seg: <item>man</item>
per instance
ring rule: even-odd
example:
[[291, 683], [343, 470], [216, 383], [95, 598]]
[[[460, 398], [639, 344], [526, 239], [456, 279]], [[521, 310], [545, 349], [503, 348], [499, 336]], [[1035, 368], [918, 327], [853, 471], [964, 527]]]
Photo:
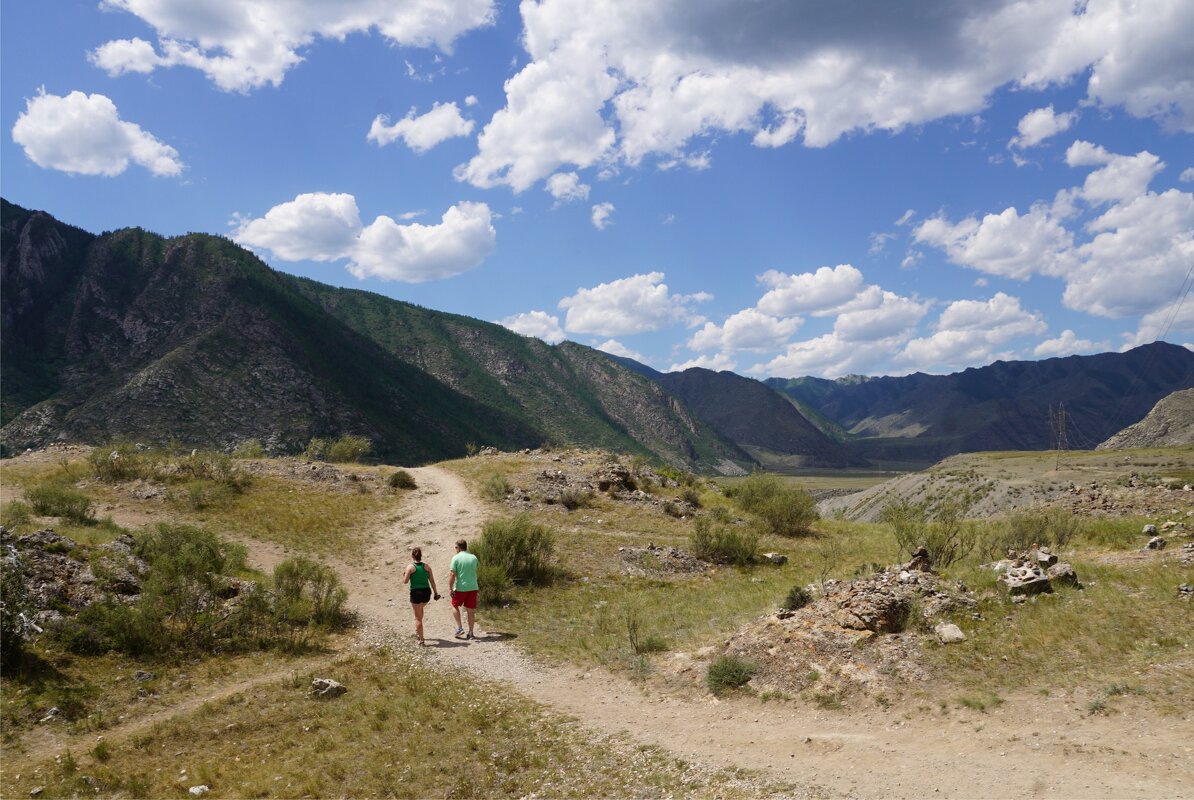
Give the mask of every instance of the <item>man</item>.
[[[475, 610], [477, 605], [478, 584], [477, 579], [478, 558], [467, 550], [467, 540], [461, 539], [454, 544], [456, 552], [450, 563], [449, 586], [453, 616], [457, 626], [455, 637], [470, 640], [474, 639]], [[466, 608], [468, 629], [466, 634], [462, 625], [460, 606]]]

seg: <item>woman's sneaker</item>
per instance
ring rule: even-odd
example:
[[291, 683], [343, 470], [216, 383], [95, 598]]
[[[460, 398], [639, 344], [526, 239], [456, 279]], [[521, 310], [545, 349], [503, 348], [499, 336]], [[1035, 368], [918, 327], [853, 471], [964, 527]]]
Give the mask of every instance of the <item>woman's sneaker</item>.
[[461, 639], [465, 638], [465, 632], [463, 628], [458, 628], [454, 634], [455, 638]]

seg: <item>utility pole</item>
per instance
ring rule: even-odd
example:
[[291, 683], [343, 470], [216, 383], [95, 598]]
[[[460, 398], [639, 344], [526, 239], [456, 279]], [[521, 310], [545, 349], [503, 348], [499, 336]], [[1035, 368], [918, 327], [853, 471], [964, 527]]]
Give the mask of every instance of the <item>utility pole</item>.
[[1058, 410], [1055, 429], [1056, 439], [1056, 452], [1055, 471], [1059, 470], [1060, 464], [1060, 459], [1062, 451], [1068, 449], [1068, 442], [1066, 432], [1066, 426], [1064, 402], [1059, 402]]

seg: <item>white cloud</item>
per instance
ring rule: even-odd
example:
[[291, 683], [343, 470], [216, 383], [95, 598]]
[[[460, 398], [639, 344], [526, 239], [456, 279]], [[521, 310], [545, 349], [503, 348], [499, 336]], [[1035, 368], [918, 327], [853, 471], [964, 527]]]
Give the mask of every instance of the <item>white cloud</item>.
[[[1135, 333], [1125, 334], [1122, 349], [1127, 349], [1160, 340], [1178, 343], [1183, 340], [1177, 336], [1190, 337], [1194, 332], [1194, 301], [1187, 294], [1173, 298], [1171, 303], [1143, 316]], [[1194, 350], [1187, 337], [1185, 347]]]
[[767, 362], [754, 365], [748, 370], [751, 374], [785, 377], [797, 377], [811, 375], [834, 379], [849, 374], [871, 374], [886, 364], [904, 342], [899, 338], [879, 340], [871, 342], [853, 342], [844, 340], [832, 332], [815, 338], [790, 344], [783, 353]]
[[602, 351], [613, 355], [632, 359], [641, 363], [646, 363], [646, 358], [640, 353], [630, 349], [615, 339], [611, 338], [599, 344], [594, 345], [595, 348]]
[[1047, 326], [1039, 314], [1026, 311], [1020, 305], [1019, 299], [1000, 292], [987, 301], [962, 300], [951, 303], [943, 312], [938, 320], [935, 333], [928, 337], [912, 339], [897, 358], [898, 362], [913, 365], [918, 369], [938, 373], [946, 370], [987, 363], [1001, 357], [1008, 358], [1011, 354], [997, 350], [1017, 338], [1031, 336], [1038, 336], [1046, 331]]
[[1096, 342], [1079, 338], [1072, 330], [1066, 329], [1058, 337], [1041, 342], [1032, 350], [1034, 357], [1041, 358], [1061, 357], [1076, 354], [1089, 354], [1109, 351], [1111, 346], [1106, 342]]
[[541, 339], [550, 344], [557, 344], [565, 339], [566, 335], [560, 326], [559, 318], [546, 312], [536, 310], [506, 317], [498, 323], [516, 333]]
[[363, 228], [353, 195], [310, 193], [274, 207], [258, 219], [237, 218], [233, 237], [238, 243], [261, 250], [269, 250], [278, 258], [289, 261], [302, 260], [331, 261], [346, 259], [348, 270], [358, 278], [373, 277], [415, 283], [450, 277], [478, 266], [493, 250], [496, 240], [490, 210], [485, 203], [462, 202], [450, 207], [437, 225], [410, 224], [402, 226], [388, 216], [380, 216]]
[[873, 255], [881, 253], [885, 249], [888, 242], [898, 237], [897, 234], [888, 232], [877, 232], [870, 234], [868, 252]]
[[383, 147], [401, 138], [410, 149], [423, 153], [449, 138], [469, 136], [472, 132], [475, 124], [472, 120], [465, 120], [455, 103], [435, 103], [430, 111], [418, 117], [412, 107], [406, 117], [390, 126], [387, 115], [379, 115], [375, 118], [367, 135], [367, 139]]
[[614, 203], [604, 202], [593, 206], [591, 216], [592, 223], [597, 230], [603, 230], [612, 223], [609, 219], [615, 209]]
[[952, 224], [942, 217], [934, 217], [922, 223], [912, 232], [915, 241], [941, 248], [954, 263], [991, 274], [1024, 280], [1036, 272], [1056, 272], [1059, 268], [1059, 262], [1072, 245], [1072, 236], [1044, 207], [1034, 206], [1022, 217], [1013, 206], [998, 214], [988, 214], [981, 220], [971, 217]]
[[1129, 200], [1144, 193], [1151, 181], [1165, 166], [1158, 157], [1144, 150], [1132, 156], [1111, 154], [1103, 148], [1084, 141], [1077, 141], [1067, 150], [1066, 159], [1069, 166], [1101, 166], [1088, 175], [1078, 196], [1092, 204]]
[[475, 95], [469, 95], [465, 98], [464, 103], [466, 107], [472, 107], [477, 105], [479, 101]]
[[770, 287], [755, 306], [764, 313], [779, 317], [793, 316], [800, 313], [832, 311], [855, 297], [862, 287], [863, 277], [859, 270], [848, 264], [842, 264], [832, 268], [822, 266], [812, 273], [789, 274], [770, 269], [758, 277], [759, 284]]
[[[758, 146], [773, 147], [796, 141], [820, 148], [853, 131], [896, 130], [944, 117], [980, 112], [995, 89], [1010, 85], [1037, 87], [1085, 79], [1089, 100], [1184, 129], [1194, 129], [1194, 53], [1186, 41], [1194, 23], [1194, 6], [1184, 0], [1157, 0], [1146, 5], [1100, 0], [1079, 3], [997, 0], [988, 3], [872, 4], [862, 16], [850, 4], [812, 4], [762, 0], [745, 13], [737, 0], [638, 2], [634, 0], [546, 0], [521, 4], [528, 63], [506, 83], [506, 103], [480, 134], [478, 153], [457, 175], [482, 188], [503, 184], [520, 191], [567, 165], [580, 169], [617, 162], [635, 166], [648, 157], [678, 164], [696, 137], [744, 133]], [[1066, 115], [1029, 118], [1019, 139], [1026, 144], [1067, 123]]]
[[746, 309], [728, 317], [720, 327], [709, 321], [691, 337], [688, 346], [694, 350], [756, 350], [775, 349], [783, 345], [799, 328], [803, 322], [799, 317], [777, 318], [753, 309]]
[[694, 368], [701, 368], [716, 371], [734, 371], [737, 367], [731, 356], [722, 353], [714, 355], [701, 355], [688, 361], [680, 363], [674, 363], [668, 367], [668, 372], [679, 372]]
[[696, 322], [696, 316], [691, 309], [692, 304], [712, 299], [708, 294], [679, 295], [671, 294], [661, 271], [647, 274], [638, 274], [588, 288], [579, 289], [576, 294], [560, 301], [559, 307], [567, 310], [564, 328], [570, 332], [588, 333], [610, 337], [656, 330], [671, 324]]
[[916, 212], [912, 209], [907, 209], [895, 223], [895, 225], [902, 227], [908, 224], [915, 216]]
[[13, 140], [24, 149], [26, 156], [38, 166], [75, 174], [114, 176], [123, 173], [131, 162], [142, 166], [156, 176], [177, 176], [184, 168], [176, 150], [160, 141], [134, 123], [122, 120], [114, 103], [107, 96], [73, 91], [65, 97], [47, 94], [42, 89], [37, 96], [26, 101], [26, 109], [18, 117], [12, 129]]
[[922, 302], [887, 291], [873, 285], [868, 287], [837, 316], [832, 333], [844, 342], [864, 342], [882, 340], [909, 334], [928, 312], [931, 306], [930, 302]]
[[128, 72], [147, 72], [159, 66], [186, 66], [200, 70], [221, 89], [243, 92], [269, 84], [280, 85], [287, 71], [304, 60], [300, 53], [319, 38], [343, 41], [347, 35], [375, 30], [394, 44], [411, 47], [436, 47], [448, 53], [455, 39], [467, 31], [492, 24], [496, 15], [491, 0], [409, 0], [399, 3], [388, 0], [338, 0], [334, 2], [292, 2], [288, 0], [206, 0], [198, 4], [192, 0], [103, 0], [102, 7], [133, 13], [157, 32], [157, 53], [142, 39], [110, 41], [92, 51], [91, 60], [113, 76]]
[[1194, 182], [1194, 167], [1183, 170], [1180, 174], [1178, 179], [1182, 182]]
[[580, 182], [579, 176], [576, 172], [555, 173], [546, 180], [546, 189], [558, 203], [565, 203], [577, 200], [585, 200], [589, 197], [590, 186]]
[[1043, 141], [1069, 129], [1077, 119], [1077, 112], [1055, 113], [1052, 104], [1029, 112], [1019, 121], [1017, 128], [1018, 134], [1009, 141], [1009, 147], [1024, 149], [1037, 146]]

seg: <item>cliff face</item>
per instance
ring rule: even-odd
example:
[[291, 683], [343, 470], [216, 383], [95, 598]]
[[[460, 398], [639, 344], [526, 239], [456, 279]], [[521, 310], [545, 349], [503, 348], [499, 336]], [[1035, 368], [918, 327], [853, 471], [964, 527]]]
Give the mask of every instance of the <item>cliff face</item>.
[[1143, 420], [1125, 428], [1098, 445], [1098, 449], [1124, 449], [1133, 448], [1187, 446], [1194, 445], [1194, 388], [1172, 393], [1159, 401]]
[[406, 464], [462, 455], [470, 443], [513, 449], [554, 442], [607, 447], [655, 455], [678, 466], [709, 468], [725, 456], [750, 458], [707, 430], [698, 430], [650, 382], [618, 366], [598, 374], [587, 368], [586, 348], [553, 348], [486, 323], [423, 309], [365, 293], [333, 289], [272, 271], [249, 252], [222, 238], [197, 234], [168, 239], [134, 228], [96, 237], [6, 202], [2, 229], [4, 415], [0, 443], [12, 450], [59, 440], [95, 443], [117, 438], [226, 448], [255, 437], [275, 452], [296, 451], [313, 437], [352, 433], [370, 437], [380, 455]]

